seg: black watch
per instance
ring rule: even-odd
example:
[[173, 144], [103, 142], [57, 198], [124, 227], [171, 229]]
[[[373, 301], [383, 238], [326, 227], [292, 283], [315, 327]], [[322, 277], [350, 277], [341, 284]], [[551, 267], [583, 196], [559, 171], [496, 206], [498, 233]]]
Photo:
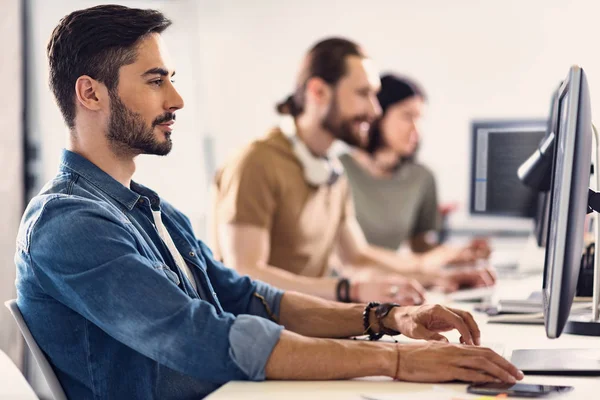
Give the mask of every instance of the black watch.
[[380, 328], [380, 333], [387, 335], [394, 336], [399, 335], [401, 332], [385, 327], [383, 323], [383, 319], [388, 315], [393, 308], [401, 306], [396, 303], [384, 303], [379, 305], [375, 309], [375, 316]]

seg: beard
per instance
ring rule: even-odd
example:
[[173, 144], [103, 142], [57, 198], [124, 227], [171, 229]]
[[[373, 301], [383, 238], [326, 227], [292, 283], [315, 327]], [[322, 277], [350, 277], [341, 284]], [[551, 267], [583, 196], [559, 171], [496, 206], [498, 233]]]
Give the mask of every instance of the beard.
[[322, 127], [330, 132], [337, 139], [353, 147], [365, 147], [367, 140], [367, 132], [364, 136], [354, 128], [355, 124], [364, 122], [369, 124], [369, 117], [362, 115], [344, 119], [340, 112], [337, 100], [337, 96], [334, 96], [328, 112], [322, 122]]
[[128, 109], [116, 93], [110, 92], [110, 109], [111, 113], [108, 125], [108, 130], [107, 137], [113, 149], [119, 154], [135, 155], [142, 154], [149, 154], [163, 156], [168, 154], [172, 148], [172, 141], [170, 136], [170, 132], [165, 133], [166, 139], [164, 142], [160, 142], [156, 137], [154, 133], [154, 128], [159, 124], [175, 119], [175, 113], [166, 113], [156, 118], [149, 127], [145, 122], [141, 115]]

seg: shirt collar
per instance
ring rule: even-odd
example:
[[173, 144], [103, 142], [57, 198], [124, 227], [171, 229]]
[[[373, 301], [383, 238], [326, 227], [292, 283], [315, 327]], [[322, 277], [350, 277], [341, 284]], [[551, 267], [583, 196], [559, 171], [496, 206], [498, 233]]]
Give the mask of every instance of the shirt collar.
[[152, 190], [132, 181], [131, 184], [131, 189], [126, 187], [84, 157], [74, 152], [63, 149], [60, 162], [60, 171], [64, 171], [68, 170], [77, 174], [85, 178], [98, 188], [131, 211], [141, 196], [145, 196], [149, 198], [152, 205], [158, 208], [160, 204], [160, 200], [157, 194]]

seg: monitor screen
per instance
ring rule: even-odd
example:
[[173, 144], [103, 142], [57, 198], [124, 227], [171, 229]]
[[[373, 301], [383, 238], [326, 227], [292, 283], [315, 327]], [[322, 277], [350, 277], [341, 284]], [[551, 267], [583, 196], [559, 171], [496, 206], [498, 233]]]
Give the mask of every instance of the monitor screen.
[[517, 168], [535, 151], [546, 134], [547, 126], [547, 120], [523, 121], [477, 122], [473, 124], [473, 149], [471, 195], [471, 213], [476, 214], [530, 218], [535, 217], [537, 211], [538, 193], [521, 183], [517, 175]]

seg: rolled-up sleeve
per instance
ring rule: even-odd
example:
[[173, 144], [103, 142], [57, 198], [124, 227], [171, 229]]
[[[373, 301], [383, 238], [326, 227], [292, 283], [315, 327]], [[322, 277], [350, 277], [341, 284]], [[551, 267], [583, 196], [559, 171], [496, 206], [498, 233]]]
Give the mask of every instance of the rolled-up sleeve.
[[248, 379], [258, 381], [265, 379], [265, 367], [273, 349], [279, 340], [283, 327], [272, 322], [264, 318], [248, 315], [240, 315], [236, 320], [232, 326], [229, 335], [229, 339], [231, 344], [230, 355], [239, 367], [248, 377]]
[[[272, 313], [278, 318], [280, 314], [280, 304], [284, 292], [281, 290], [261, 281], [255, 281], [256, 285], [256, 293], [264, 298]], [[257, 301], [256, 296], [251, 303], [249, 308], [250, 314], [262, 316], [266, 318], [270, 317], [267, 312], [262, 302]]]
[[52, 199], [45, 204], [31, 230], [27, 255], [39, 284], [51, 296], [89, 320], [112, 337], [144, 355], [172, 369], [206, 381], [222, 383], [232, 380], [264, 380], [264, 369], [269, 356], [280, 335], [282, 327], [258, 316], [237, 317], [229, 312], [219, 313], [212, 304], [202, 300], [190, 298], [164, 275], [162, 265], [140, 254], [133, 227], [114, 213], [92, 201], [65, 196]]

